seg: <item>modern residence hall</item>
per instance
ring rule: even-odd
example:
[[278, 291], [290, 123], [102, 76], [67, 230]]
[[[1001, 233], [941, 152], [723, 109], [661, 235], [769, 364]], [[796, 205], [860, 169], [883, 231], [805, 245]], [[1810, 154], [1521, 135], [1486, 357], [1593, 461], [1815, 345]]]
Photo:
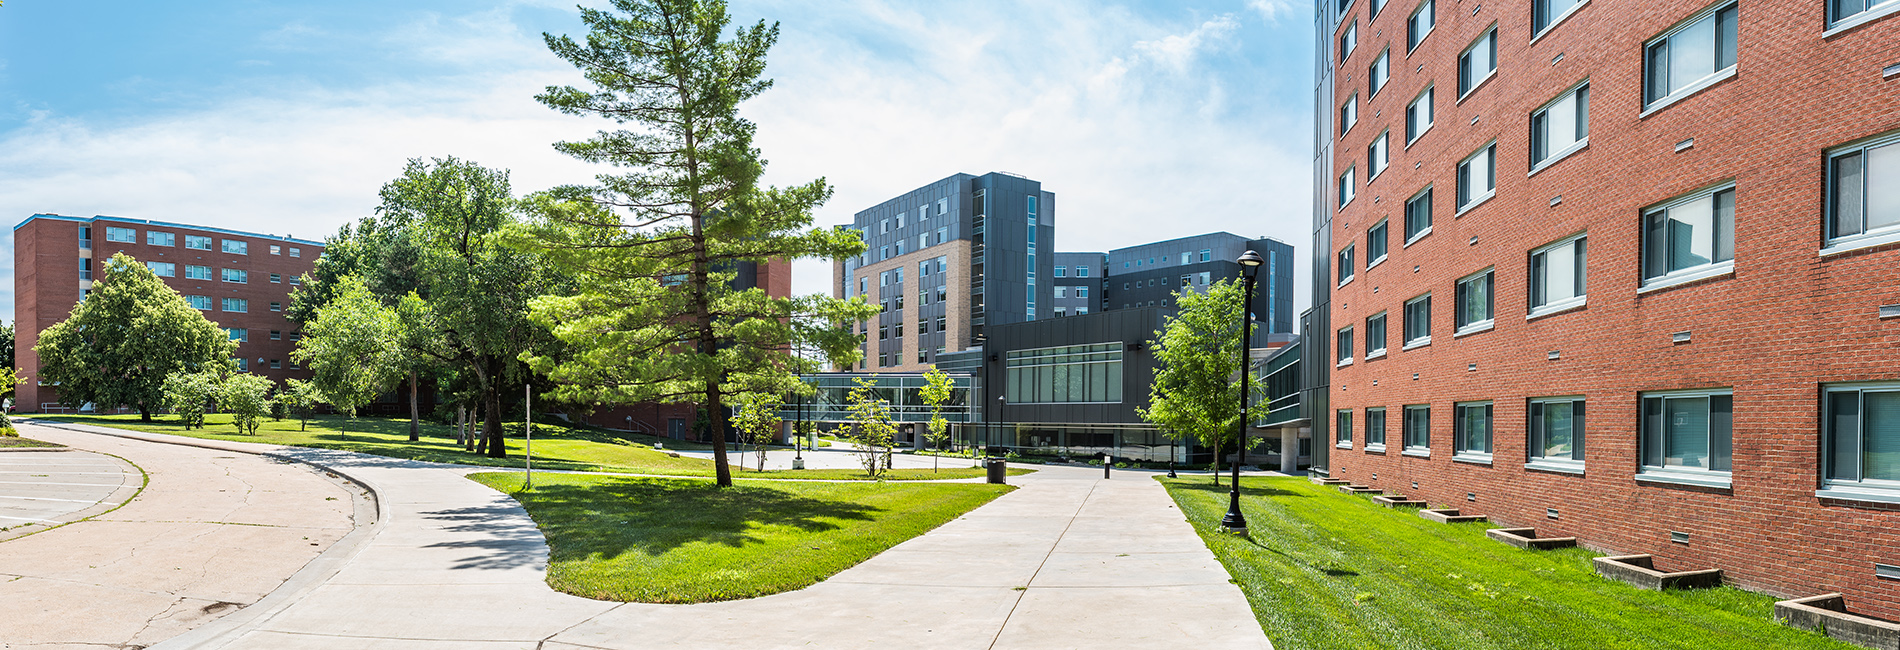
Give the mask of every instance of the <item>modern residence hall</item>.
[[1493, 5], [1441, 0], [1324, 0], [1317, 19], [1325, 57], [1316, 86], [1321, 112], [1316, 268], [1322, 285], [1306, 346], [1330, 363], [1314, 431], [1327, 431], [1315, 463], [1337, 477], [1476, 513], [1609, 552], [1651, 554], [1662, 571], [1720, 568], [1739, 586], [1788, 597], [1844, 592], [1850, 610], [1900, 620], [1900, 46], [1900, 3], [1756, 0], [1680, 3], [1551, 0]]
[[301, 333], [299, 325], [285, 316], [290, 296], [324, 250], [324, 243], [290, 237], [112, 216], [75, 217], [36, 213], [13, 227], [17, 372], [30, 380], [18, 388], [16, 402], [20, 412], [36, 412], [59, 405], [55, 388], [38, 383], [38, 355], [32, 350], [42, 330], [66, 319], [91, 286], [94, 276], [115, 253], [123, 252], [143, 263], [237, 341], [238, 370], [256, 373], [276, 381], [311, 376], [289, 357]]

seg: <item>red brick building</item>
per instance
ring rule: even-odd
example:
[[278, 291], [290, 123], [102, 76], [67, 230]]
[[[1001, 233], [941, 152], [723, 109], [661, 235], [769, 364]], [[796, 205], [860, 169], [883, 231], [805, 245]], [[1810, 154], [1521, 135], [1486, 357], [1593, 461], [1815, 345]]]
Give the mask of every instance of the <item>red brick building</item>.
[[37, 213], [14, 227], [16, 369], [31, 380], [17, 389], [16, 403], [18, 412], [38, 412], [44, 407], [57, 407], [58, 397], [53, 387], [38, 385], [38, 357], [32, 350], [42, 330], [65, 319], [92, 284], [92, 274], [116, 253], [123, 252], [139, 260], [239, 341], [237, 351], [240, 368], [279, 381], [310, 376], [288, 357], [300, 335], [298, 325], [284, 316], [290, 297], [323, 250], [323, 243], [280, 236], [107, 216], [84, 218]]
[[1322, 0], [1317, 24], [1330, 59], [1319, 66], [1321, 198], [1315, 236], [1326, 258], [1315, 323], [1332, 365], [1322, 404], [1329, 474], [1620, 553], [1651, 553], [1662, 571], [1721, 568], [1732, 584], [1787, 597], [1842, 591], [1851, 610], [1900, 620], [1900, 1], [1751, 0], [1681, 3], [1568, 0], [1468, 5], [1456, 0]]

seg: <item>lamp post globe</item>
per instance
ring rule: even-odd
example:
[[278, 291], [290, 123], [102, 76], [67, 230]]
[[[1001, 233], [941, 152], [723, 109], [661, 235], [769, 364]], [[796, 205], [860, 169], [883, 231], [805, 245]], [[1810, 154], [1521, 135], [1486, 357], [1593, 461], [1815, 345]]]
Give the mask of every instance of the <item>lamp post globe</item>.
[[1232, 464], [1232, 472], [1230, 484], [1230, 506], [1221, 523], [1222, 530], [1239, 535], [1246, 535], [1247, 525], [1240, 507], [1240, 466], [1244, 458], [1250, 385], [1250, 358], [1252, 319], [1252, 301], [1258, 268], [1264, 264], [1264, 260], [1250, 248], [1235, 261], [1242, 266], [1243, 284], [1243, 310], [1241, 316], [1241, 342], [1239, 356], [1240, 392], [1236, 444], [1236, 456]]

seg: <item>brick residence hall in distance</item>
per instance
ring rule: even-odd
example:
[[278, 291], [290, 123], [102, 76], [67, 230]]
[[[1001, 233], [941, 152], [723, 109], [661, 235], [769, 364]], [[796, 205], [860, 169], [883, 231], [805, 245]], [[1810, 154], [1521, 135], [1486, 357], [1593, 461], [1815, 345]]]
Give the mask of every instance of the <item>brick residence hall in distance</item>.
[[1305, 348], [1324, 360], [1315, 408], [1316, 466], [1343, 478], [1619, 553], [1651, 553], [1662, 571], [1720, 568], [1738, 586], [1793, 598], [1840, 591], [1850, 611], [1900, 619], [1900, 48], [1900, 2], [1543, 0], [1478, 5], [1446, 0], [1321, 0], [1318, 12], [1316, 294]]
[[310, 376], [288, 357], [300, 335], [297, 324], [285, 317], [290, 295], [324, 249], [322, 243], [288, 237], [108, 216], [86, 218], [35, 214], [14, 227], [16, 366], [30, 381], [17, 389], [16, 411], [31, 412], [60, 408], [55, 388], [38, 383], [38, 357], [32, 350], [42, 330], [66, 319], [91, 286], [93, 276], [111, 256], [121, 251], [139, 260], [237, 340], [238, 368], [279, 381]]

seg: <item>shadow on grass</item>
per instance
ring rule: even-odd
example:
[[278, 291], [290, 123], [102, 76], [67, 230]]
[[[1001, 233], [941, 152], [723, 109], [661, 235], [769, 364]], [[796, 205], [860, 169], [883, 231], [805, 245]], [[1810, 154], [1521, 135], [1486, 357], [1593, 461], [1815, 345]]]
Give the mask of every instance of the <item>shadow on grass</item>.
[[[1246, 497], [1310, 497], [1307, 494], [1267, 487], [1259, 487], [1250, 485], [1248, 481], [1243, 480], [1241, 484], [1241, 494]], [[1225, 483], [1217, 486], [1209, 482], [1178, 480], [1168, 482], [1170, 486], [1176, 489], [1206, 492], [1213, 492], [1225, 495], [1231, 492], [1231, 487]]]
[[708, 481], [657, 479], [618, 479], [587, 485], [539, 485], [531, 492], [516, 491], [511, 494], [533, 512], [556, 552], [554, 560], [584, 558], [610, 559], [631, 551], [656, 556], [694, 542], [736, 548], [765, 542], [767, 527], [790, 527], [807, 534], [839, 529], [838, 521], [873, 521], [881, 507], [801, 496], [784, 489], [743, 485], [721, 488]]

